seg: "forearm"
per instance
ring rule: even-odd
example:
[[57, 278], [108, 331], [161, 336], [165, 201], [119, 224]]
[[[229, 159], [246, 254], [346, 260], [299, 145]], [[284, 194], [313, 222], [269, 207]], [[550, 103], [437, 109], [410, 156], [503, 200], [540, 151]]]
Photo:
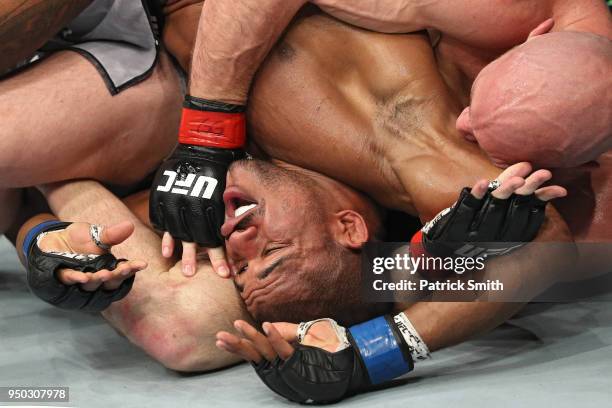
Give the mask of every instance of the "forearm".
[[[476, 279], [482, 282], [500, 280], [504, 285], [503, 291], [499, 293], [491, 291], [474, 292], [474, 299], [469, 302], [420, 302], [408, 308], [404, 311], [431, 351], [454, 345], [494, 328], [508, 320], [527, 302], [541, 293], [557, 282], [563, 280], [563, 274], [576, 262], [576, 253], [569, 232], [557, 213], [551, 209], [548, 219], [535, 242], [504, 256], [487, 261], [486, 271]], [[456, 300], [457, 296], [448, 294], [446, 300]], [[541, 244], [549, 241], [554, 241], [550, 246]], [[443, 295], [436, 300], [445, 300]], [[497, 299], [504, 301], [490, 301]]]
[[[47, 185], [41, 188], [53, 213], [62, 221], [83, 222], [105, 225], [109, 225], [128, 220], [135, 224], [135, 230], [131, 237], [118, 246], [114, 246], [112, 251], [115, 256], [128, 259], [135, 258], [146, 260], [149, 266], [145, 272], [149, 270], [168, 270], [173, 263], [159, 255], [158, 247], [160, 239], [153, 230], [144, 225], [133, 212], [114, 195], [97, 182], [93, 181], [72, 181]], [[146, 274], [142, 272], [139, 276]]]
[[0, 74], [11, 68], [31, 55], [56, 33], [90, 4], [94, 0], [3, 0], [0, 4], [0, 54], [2, 58], [0, 62]]
[[133, 214], [147, 205], [146, 195], [127, 200], [132, 210], [98, 183], [89, 181], [78, 181], [47, 186], [43, 190], [54, 213], [62, 220], [109, 224], [129, 220], [136, 224], [134, 234], [122, 244], [111, 248], [115, 256], [130, 259], [139, 259], [147, 261], [148, 267], [137, 274], [133, 289], [126, 298], [113, 304], [103, 314], [110, 324], [134, 343], [168, 368], [183, 371], [200, 371], [218, 368], [236, 362], [235, 358], [218, 350], [214, 345], [214, 335], [219, 330], [232, 330], [231, 321], [245, 318], [246, 314], [231, 281], [217, 278], [207, 265], [202, 266], [194, 278], [185, 278], [180, 271], [180, 266], [173, 267], [174, 262], [164, 258], [159, 254], [160, 238]]
[[304, 0], [263, 0], [255, 2], [247, 0], [232, 1], [208, 0], [204, 4], [199, 24], [193, 57], [189, 86], [189, 93], [197, 97], [237, 104], [245, 104], [252, 78], [270, 50], [299, 9], [308, 1]]

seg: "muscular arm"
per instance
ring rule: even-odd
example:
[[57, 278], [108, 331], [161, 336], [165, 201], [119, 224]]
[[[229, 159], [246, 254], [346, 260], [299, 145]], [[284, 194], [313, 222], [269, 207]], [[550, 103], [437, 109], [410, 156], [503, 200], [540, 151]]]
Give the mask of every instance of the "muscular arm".
[[[554, 30], [587, 31], [610, 37], [612, 33], [612, 22], [604, 3], [599, 0], [525, 0], [509, 2], [502, 0], [462, 0], [453, 2], [414, 0], [384, 0], [373, 2], [369, 0], [311, 0], [318, 6], [335, 17], [360, 27], [382, 32], [413, 32], [431, 27], [472, 47], [487, 49], [503, 50], [523, 42], [531, 30], [551, 16], [556, 20]], [[267, 0], [256, 2], [245, 0], [226, 2], [216, 0], [207, 0], [204, 5], [199, 25], [192, 63], [190, 82], [190, 95], [233, 103], [245, 103], [254, 74], [295, 14], [307, 1], [303, 0]]]
[[251, 81], [255, 73], [269, 51], [298, 10], [308, 1], [304, 0], [263, 0], [255, 2], [248, 0], [227, 1], [209, 0], [204, 3], [198, 29], [192, 63], [189, 87], [189, 92], [192, 96], [238, 104], [243, 104], [246, 100]]
[[521, 0], [517, 1], [491, 0], [457, 0], [452, 2], [444, 1], [414, 0], [385, 0], [373, 2], [368, 0], [314, 0], [313, 2], [326, 11], [338, 18], [358, 26], [381, 32], [410, 32], [429, 28], [433, 28], [466, 44], [476, 48], [497, 49], [505, 49], [523, 42], [531, 30], [548, 18], [554, 18], [555, 24], [554, 31], [566, 30], [591, 32], [608, 37], [612, 34], [612, 23], [604, 2], [597, 0]]
[[2, 58], [0, 62], [0, 75], [4, 72], [30, 56], [49, 39], [90, 4], [94, 0], [3, 0], [0, 4], [0, 54]]
[[[562, 280], [564, 272], [576, 261], [576, 253], [569, 230], [559, 213], [550, 205], [547, 210], [547, 217], [534, 243], [548, 242], [567, 243], [561, 246], [528, 245], [505, 256], [495, 258], [487, 262], [486, 270], [480, 281], [501, 279], [504, 283], [504, 300], [515, 297], [519, 302], [495, 302], [487, 301], [492, 294], [486, 291], [477, 293], [474, 302], [421, 302], [408, 307], [405, 312], [432, 351], [462, 342], [480, 333], [490, 330], [506, 321], [524, 305], [524, 299], [532, 299], [556, 282]], [[499, 171], [494, 169], [490, 163], [457, 151], [458, 163], [453, 163], [452, 159], [431, 159], [425, 174], [418, 162], [410, 177], [412, 186], [420, 186], [412, 189], [415, 205], [427, 220], [440, 210], [450, 205], [454, 199], [449, 199], [446, 194], [447, 188], [436, 188], [431, 186], [451, 186], [457, 190], [471, 178], [479, 174], [491, 178], [496, 177]], [[445, 300], [443, 295], [435, 300]], [[430, 187], [423, 187], [427, 181]], [[452, 169], [449, 173], [449, 165]]]
[[215, 346], [215, 333], [220, 330], [232, 330], [232, 321], [248, 317], [231, 281], [218, 278], [208, 264], [203, 264], [195, 277], [185, 279], [178, 266], [172, 267], [173, 263], [158, 254], [159, 237], [139, 220], [135, 213], [146, 216], [147, 196], [137, 197], [128, 203], [134, 210], [130, 211], [122, 202], [96, 182], [80, 181], [63, 184], [48, 188], [45, 193], [51, 208], [60, 219], [103, 224], [109, 224], [130, 219], [136, 226], [134, 234], [121, 245], [113, 247], [113, 254], [120, 258], [147, 260], [149, 267], [138, 273], [132, 291], [124, 300], [115, 303], [102, 314], [110, 324], [153, 357], [169, 368], [181, 371], [203, 371], [223, 367], [238, 361], [234, 356], [220, 351]]

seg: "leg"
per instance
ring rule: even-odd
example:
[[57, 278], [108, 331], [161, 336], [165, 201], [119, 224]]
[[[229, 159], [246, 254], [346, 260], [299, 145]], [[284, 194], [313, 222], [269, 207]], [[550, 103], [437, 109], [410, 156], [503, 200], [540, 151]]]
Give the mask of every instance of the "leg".
[[[215, 333], [220, 330], [232, 330], [232, 321], [248, 317], [232, 282], [216, 276], [209, 264], [202, 262], [197, 274], [194, 278], [186, 278], [181, 274], [180, 263], [174, 266], [159, 254], [160, 238], [146, 226], [119, 200], [96, 182], [80, 181], [62, 184], [46, 188], [45, 193], [51, 208], [60, 219], [107, 224], [129, 219], [137, 226], [134, 234], [124, 243], [113, 248], [114, 256], [132, 259], [142, 259], [148, 262], [148, 268], [138, 273], [133, 289], [123, 301], [115, 303], [102, 314], [110, 324], [167, 367], [182, 371], [202, 371], [223, 367], [239, 361], [229, 354], [221, 352], [215, 347]], [[138, 213], [149, 204], [145, 194], [127, 201]]]
[[75, 52], [66, 51], [56, 53], [43, 61], [16, 75], [0, 82], [0, 109], [3, 113], [0, 128], [0, 188], [21, 187], [77, 178], [92, 178], [115, 184], [126, 184], [141, 180], [170, 152], [176, 142], [181, 96], [179, 79], [167, 56], [161, 55], [158, 64], [150, 78], [114, 96], [110, 95], [101, 77], [91, 63]]

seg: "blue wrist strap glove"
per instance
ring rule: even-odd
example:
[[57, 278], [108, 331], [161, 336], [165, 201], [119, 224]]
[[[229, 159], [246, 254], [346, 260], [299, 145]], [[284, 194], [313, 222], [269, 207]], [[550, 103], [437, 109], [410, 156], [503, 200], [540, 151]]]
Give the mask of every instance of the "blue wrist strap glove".
[[413, 370], [413, 361], [406, 343], [391, 316], [384, 316], [351, 327], [345, 334], [350, 346], [334, 353], [319, 348], [298, 344], [292, 356], [284, 361], [279, 358], [272, 362], [263, 359], [260, 363], [254, 365], [255, 370], [264, 383], [276, 393], [294, 402], [322, 404], [336, 402], [352, 395], [367, 391], [371, 386], [384, 383]]
[[41, 233], [65, 230], [71, 223], [56, 221], [47, 221], [34, 226], [26, 235], [22, 248], [26, 264], [28, 286], [35, 295], [50, 304], [59, 308], [71, 310], [79, 310], [91, 312], [99, 312], [109, 307], [111, 303], [122, 299], [128, 294], [132, 287], [134, 277], [124, 280], [118, 288], [113, 290], [107, 290], [101, 287], [93, 291], [84, 291], [79, 284], [71, 285], [66, 285], [59, 280], [56, 274], [61, 269], [71, 269], [83, 272], [95, 272], [103, 269], [114, 270], [120, 262], [125, 261], [116, 259], [110, 252], [100, 255], [74, 254], [45, 252], [40, 249], [37, 243], [37, 239]]
[[414, 364], [404, 339], [390, 316], [384, 316], [353, 326], [349, 329], [352, 339], [351, 343], [358, 353], [365, 367], [372, 385], [380, 384], [400, 376], [413, 370]]
[[28, 263], [28, 253], [31, 246], [34, 240], [43, 232], [49, 231], [53, 229], [58, 226], [62, 229], [65, 228], [65, 223], [55, 220], [51, 220], [40, 223], [28, 231], [24, 240], [22, 248], [24, 258]]

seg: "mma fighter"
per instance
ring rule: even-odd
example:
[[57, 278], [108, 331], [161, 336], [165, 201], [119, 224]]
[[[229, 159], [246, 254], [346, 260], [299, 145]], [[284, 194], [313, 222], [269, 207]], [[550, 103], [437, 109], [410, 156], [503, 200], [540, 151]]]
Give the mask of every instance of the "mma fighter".
[[9, 228], [15, 220], [23, 222], [26, 193], [23, 188], [56, 181], [84, 178], [96, 179], [109, 185], [128, 186], [140, 183], [172, 150], [176, 144], [175, 130], [180, 118], [181, 79], [168, 54], [160, 45], [160, 30], [163, 17], [161, 9], [162, 0], [3, 0], [0, 5], [0, 130], [0, 232], [13, 237], [17, 233]]
[[[496, 164], [503, 167], [522, 160], [533, 162], [538, 167], [569, 167], [592, 160], [611, 147], [610, 111], [598, 107], [612, 104], [610, 65], [612, 57], [612, 21], [605, 5], [599, 0], [530, 0], [508, 4], [502, 1], [464, 0], [449, 5], [445, 2], [316, 0], [312, 2], [336, 18], [370, 30], [395, 33], [429, 30], [437, 43], [436, 52], [444, 62], [443, 70], [455, 99], [464, 111], [456, 124], [466, 139], [478, 142]], [[194, 138], [183, 132], [179, 137], [179, 148], [158, 171], [158, 180], [152, 191], [151, 218], [157, 228], [166, 232], [162, 247], [168, 255], [173, 244], [171, 236], [183, 240], [183, 266], [190, 271], [195, 267], [195, 242], [207, 247], [219, 246], [223, 241], [218, 233], [222, 220], [223, 206], [218, 192], [208, 202], [156, 190], [166, 171], [176, 172], [178, 178], [209, 176], [220, 182], [218, 191], [222, 191], [224, 177], [229, 162], [240, 157], [240, 147], [244, 144], [242, 114], [253, 77], [271, 48], [306, 0], [267, 0], [255, 2], [241, 0], [232, 2], [214, 1], [205, 2], [198, 30], [183, 117], [185, 123], [220, 123], [226, 119], [225, 136], [219, 137], [220, 129], [213, 129], [217, 136]], [[187, 150], [200, 168], [199, 174], [176, 166], [178, 162]], [[228, 272], [217, 249], [212, 263], [221, 276], [227, 276]], [[555, 31], [521, 46], [532, 30], [534, 34]], [[204, 210], [209, 217], [199, 216]]]
[[[258, 3], [255, 7], [247, 2], [227, 4], [215, 2], [205, 4], [200, 24], [198, 39], [196, 43], [189, 87], [191, 95], [186, 97], [179, 141], [182, 145], [158, 172], [158, 178], [153, 186], [150, 211], [153, 222], [158, 228], [170, 231], [171, 235], [186, 241], [194, 241], [209, 246], [219, 244], [222, 240], [214, 234], [218, 226], [214, 222], [219, 220], [219, 213], [222, 206], [218, 204], [220, 197], [208, 196], [204, 209], [193, 204], [197, 201], [172, 195], [170, 188], [175, 178], [184, 182], [194, 177], [208, 177], [212, 175], [216, 179], [223, 175], [223, 168], [238, 157], [236, 149], [244, 143], [241, 129], [244, 125], [242, 111], [251, 79], [261, 61], [293, 15], [304, 2], [276, 2], [272, 1], [264, 4]], [[365, 385], [382, 381], [379, 374], [376, 379], [372, 376], [377, 364], [387, 368], [400, 361], [398, 350], [402, 350], [407, 364], [397, 370], [391, 369], [382, 375], [384, 381], [411, 369], [412, 358], [421, 358], [424, 353], [418, 351], [419, 347], [409, 341], [416, 339], [418, 344], [423, 344], [423, 340], [418, 334], [420, 324], [413, 325], [414, 310], [407, 309], [406, 313], [402, 313], [387, 321], [373, 320], [360, 327], [358, 337], [353, 330], [348, 353], [341, 352], [346, 358], [338, 357], [338, 353], [326, 354], [320, 350], [302, 349], [288, 351], [286, 343], [280, 347], [285, 348], [284, 353], [273, 349], [253, 328], [239, 324], [248, 340], [242, 340], [230, 335], [220, 334], [218, 345], [223, 349], [234, 352], [249, 360], [258, 362], [257, 371], [268, 386], [280, 394], [292, 400], [303, 402], [307, 401], [326, 402], [338, 399], [363, 389]], [[272, 278], [272, 271], [277, 271], [285, 262], [283, 257], [270, 264], [262, 260], [269, 253], [268, 244], [272, 241], [275, 252], [290, 252], [292, 245], [282, 241], [274, 243], [272, 239], [274, 228], [267, 230], [265, 220], [267, 216], [268, 200], [265, 205], [253, 197], [254, 190], [237, 188], [237, 192], [229, 193], [237, 196], [241, 210], [245, 207], [252, 211], [241, 220], [227, 221], [221, 230], [226, 237], [229, 251], [231, 251], [233, 234], [237, 234], [234, 240], [238, 263], [247, 264], [240, 267], [238, 271], [244, 273], [243, 295], [245, 292], [247, 306], [251, 311], [259, 304], [262, 309], [270, 310], [270, 301], [266, 302], [266, 295], [276, 292], [281, 292], [290, 297], [296, 293]], [[557, 30], [596, 30], [600, 34], [608, 35], [610, 26], [609, 16], [601, 3], [583, 2], [579, 4], [560, 1], [552, 2], [546, 7], [533, 3], [534, 9], [526, 13], [523, 2], [510, 10], [507, 6], [500, 9], [501, 13], [498, 18], [489, 20], [494, 22], [489, 30], [477, 31], [463, 21], [453, 26], [463, 32], [451, 33], [450, 38], [459, 34], [459, 40], [465, 40], [467, 45], [489, 51], [488, 62], [512, 45], [521, 34], [526, 35], [537, 23], [552, 15], [557, 21]], [[576, 134], [561, 121], [558, 127], [567, 132], [561, 134], [560, 146], [567, 146], [563, 137], [577, 140], [576, 143], [567, 142], [569, 146], [580, 145], [580, 135], [585, 142], [592, 138], [596, 139], [595, 143], [581, 143], [586, 149], [586, 153], [573, 150], [570, 154], [577, 154], [578, 159], [572, 161], [561, 155], [569, 165], [577, 164], [576, 161], [594, 159], [609, 148], [609, 121], [605, 120], [610, 114], [592, 109], [589, 113], [599, 120], [590, 121], [587, 114], [587, 128], [581, 129], [579, 125], [577, 130], [587, 130], [583, 135]], [[448, 165], [431, 166], [429, 162], [420, 166], [423, 155], [423, 149], [412, 149], [418, 155], [409, 160], [410, 154], [405, 152], [389, 166], [400, 181], [407, 175], [421, 182], [402, 183], [408, 192], [412, 188], [421, 189], [429, 180], [418, 179], [418, 174], [424, 169], [429, 170], [427, 178], [452, 174], [458, 180], [460, 172], [451, 172]], [[586, 46], [593, 55], [604, 55], [594, 66], [609, 67], [609, 39], [588, 34], [580, 35], [574, 34], [582, 39], [574, 44], [580, 49]], [[405, 4], [400, 10], [409, 14], [401, 30], [392, 31], [413, 31], [420, 28], [437, 28], [444, 33], [448, 33], [448, 26], [431, 24], [417, 17], [428, 15], [416, 3]], [[345, 9], [341, 8], [342, 2], [322, 2], [317, 3], [337, 15], [349, 9], [358, 16], [351, 22], [364, 23], [362, 11], [367, 10], [367, 5], [363, 4], [357, 9], [352, 1], [344, 3]], [[543, 105], [536, 97], [536, 103], [532, 107], [544, 106], [545, 121], [561, 116], [572, 121], [585, 117], [580, 107], [580, 115], [572, 115], [572, 109], [561, 110], [556, 106], [550, 113], [551, 99]], [[483, 127], [476, 129], [473, 124], [477, 122], [473, 110], [467, 110], [462, 121], [464, 131], [476, 141], [483, 133]], [[357, 148], [360, 153], [368, 149], [372, 151], [380, 152], [380, 144], [376, 150], [371, 148], [371, 139], [366, 136], [369, 132], [351, 132], [341, 127], [338, 132], [344, 135], [348, 133], [361, 135], [358, 143], [351, 143], [350, 147]], [[290, 127], [293, 132], [286, 132], [277, 138], [277, 143], [292, 138], [288, 135], [300, 134], [296, 129], [315, 129], [318, 124], [313, 124], [311, 119], [298, 128], [298, 123], [289, 115], [291, 119]], [[471, 315], [478, 315], [478, 322], [488, 321], [494, 325], [495, 317], [505, 316], [503, 311], [490, 309], [488, 314], [486, 307]], [[452, 316], [452, 320], [447, 320], [443, 325], [447, 329], [452, 326], [452, 322], [465, 321], [459, 318], [461, 309], [467, 310], [481, 306], [470, 302], [469, 306], [455, 307], [453, 313], [439, 314], [446, 317]], [[427, 206], [419, 203], [418, 194], [408, 194], [408, 204], [424, 218], [427, 211]], [[530, 44], [526, 44], [523, 49], [515, 50], [505, 55], [506, 60], [520, 56], [519, 60], [525, 56], [534, 55]], [[435, 98], [446, 93], [433, 91], [436, 97], [422, 98], [432, 106], [445, 106], [444, 99]], [[555, 21], [547, 20], [536, 28], [534, 34], [541, 34], [551, 29]], [[489, 2], [486, 7], [474, 8], [457, 8], [462, 11], [481, 13], [488, 13], [493, 5]], [[263, 170], [260, 166], [259, 182], [264, 176], [267, 181], [282, 178], [274, 177], [271, 169]], [[493, 68], [510, 70], [509, 78], [512, 78], [512, 64], [497, 61]], [[392, 7], [379, 8], [378, 22], [388, 17], [389, 10], [397, 10]], [[315, 156], [307, 155], [295, 147], [297, 143], [291, 143], [295, 156], [299, 155], [298, 161]], [[344, 155], [328, 162], [336, 165], [358, 155]], [[332, 390], [321, 391], [312, 385], [322, 386], [326, 381], [335, 383]], [[305, 88], [300, 89], [292, 95], [301, 102], [308, 93]], [[530, 139], [515, 143], [514, 149], [519, 151], [525, 145], [529, 146]], [[555, 34], [533, 39], [533, 43], [541, 43], [546, 39], [560, 37]], [[543, 288], [528, 279], [522, 282], [532, 286], [535, 293]], [[500, 95], [493, 92], [478, 92], [475, 86], [473, 96], [492, 95]], [[530, 124], [525, 118], [527, 128], [535, 128], [537, 136], [543, 126]], [[436, 13], [429, 9], [430, 23], [445, 12]], [[500, 103], [500, 111], [502, 116], [513, 110], [505, 109], [508, 104]], [[424, 127], [418, 127], [416, 131], [408, 126], [398, 126], [400, 132], [409, 128], [418, 134]], [[275, 105], [277, 115], [282, 110], [281, 106], [291, 105], [285, 101]], [[363, 166], [362, 161], [344, 168], [348, 171]], [[396, 344], [386, 349], [376, 345], [379, 340], [383, 343]], [[322, 110], [317, 110], [315, 114], [306, 115], [307, 118], [320, 118]], [[491, 125], [492, 117], [485, 121], [485, 128], [500, 129]], [[424, 137], [423, 143], [434, 143], [440, 139]], [[472, 61], [472, 67], [477, 72], [478, 63], [482, 67], [482, 60]], [[319, 108], [326, 103], [324, 99], [310, 104]], [[586, 96], [587, 105], [593, 102], [593, 92]], [[461, 89], [457, 82], [453, 85], [447, 85], [451, 90]], [[335, 129], [333, 122], [325, 127], [326, 132]], [[379, 162], [374, 168], [383, 171], [386, 167]], [[399, 327], [400, 322], [404, 328], [411, 327], [407, 335]], [[437, 3], [428, 3], [422, 8], [433, 7], [439, 7]], [[274, 126], [267, 126], [265, 130], [274, 135]], [[426, 200], [434, 200], [437, 194], [427, 194]], [[375, 355], [388, 353], [396, 356], [387, 358]], [[453, 163], [453, 157], [441, 155], [449, 163]], [[301, 228], [299, 234], [307, 235], [307, 228]], [[278, 352], [284, 362], [279, 360], [271, 350]], [[278, 333], [271, 332], [270, 339], [278, 338]], [[328, 144], [323, 141], [317, 144], [318, 149]], [[397, 331], [405, 335], [403, 345]], [[494, 157], [498, 164], [506, 164], [498, 157]], [[559, 158], [551, 155], [556, 164], [560, 164]], [[547, 67], [537, 64], [533, 64], [539, 70]], [[253, 313], [255, 317], [261, 319], [262, 314]], [[513, 88], [513, 82], [509, 81], [506, 86]], [[603, 90], [609, 95], [608, 88], [604, 84]], [[162, 185], [163, 176], [170, 177]], [[519, 108], [527, 109], [526, 105], [518, 104]], [[532, 12], [541, 10], [544, 16]], [[316, 368], [308, 370], [304, 368], [309, 365]], [[368, 189], [360, 186], [361, 190], [369, 193]], [[439, 159], [441, 150], [435, 149]], [[305, 270], [294, 266], [291, 270]], [[349, 149], [333, 149], [344, 152]], [[227, 181], [232, 183], [231, 173]], [[338, 259], [338, 253], [334, 251], [334, 257]], [[438, 310], [449, 306], [437, 306]], [[324, 234], [314, 235], [320, 239]], [[313, 134], [308, 134], [309, 139], [313, 139]], [[283, 88], [274, 86], [275, 91]], [[479, 56], [473, 50], [472, 56]], [[350, 88], [351, 82], [343, 88]], [[393, 145], [394, 150], [402, 149]], [[231, 215], [232, 207], [226, 214]], [[292, 77], [293, 81], [298, 81], [297, 77]], [[448, 84], [454, 82], [446, 78]], [[254, 97], [257, 89], [252, 89]], [[303, 137], [298, 142], [304, 144]], [[249, 185], [257, 191], [262, 190]], [[348, 342], [340, 340], [341, 345]], [[462, 73], [467, 77], [465, 68]], [[433, 341], [446, 337], [440, 336]], [[374, 108], [368, 112], [377, 112]], [[473, 327], [471, 333], [478, 330]], [[456, 17], [455, 9], [451, 12]], [[575, 54], [568, 54], [571, 59]], [[519, 78], [525, 83], [526, 78]], [[301, 84], [310, 83], [302, 80]], [[437, 111], [433, 108], [428, 113]], [[534, 133], [527, 133], [530, 138]], [[542, 152], [536, 147], [535, 152]], [[277, 192], [281, 185], [276, 185]], [[294, 225], [302, 226], [297, 221]], [[246, 276], [251, 275], [250, 282]], [[353, 171], [353, 179], [357, 177]], [[465, 55], [460, 60], [465, 61]], [[334, 102], [332, 109], [337, 106]], [[444, 63], [441, 58], [440, 65]], [[373, 28], [370, 24], [367, 28]], [[395, 326], [397, 330], [391, 330]]]
[[[454, 202], [461, 187], [474, 184], [482, 177], [493, 179], [499, 172], [476, 146], [462, 139], [453, 125], [462, 107], [449, 90], [454, 88], [438, 70], [445, 65], [424, 34], [396, 35], [378, 34], [348, 26], [316, 13], [306, 13], [296, 20], [282, 42], [277, 45], [256, 79], [249, 110], [252, 141], [274, 161], [238, 161], [228, 175], [227, 249], [243, 296], [251, 296], [246, 305], [258, 320], [283, 320], [282, 312], [293, 313], [296, 293], [305, 295], [300, 301], [310, 305], [318, 301], [307, 296], [326, 296], [320, 303], [330, 303], [330, 311], [318, 310], [310, 316], [307, 309], [297, 320], [338, 314], [343, 305], [333, 302], [339, 292], [310, 290], [308, 284], [319, 280], [317, 259], [329, 260], [333, 254], [346, 260], [345, 265], [355, 265], [354, 254], [342, 245], [359, 246], [376, 231], [376, 212], [370, 202], [352, 188], [362, 191], [385, 207], [400, 209], [426, 220]], [[211, 341], [210, 331], [198, 331], [207, 320], [197, 305], [210, 303], [206, 297], [215, 292], [207, 265], [189, 282], [176, 270], [168, 272], [168, 262], [151, 254], [159, 241], [103, 189], [88, 182], [46, 187], [48, 203], [59, 218], [111, 224], [126, 218], [136, 223], [136, 237], [112, 248], [115, 255], [133, 258], [144, 252], [151, 255], [149, 268], [139, 274], [131, 293], [105, 311], [105, 316], [127, 336], [150, 353], [176, 367], [202, 368], [188, 358], [193, 357], [209, 363], [217, 357], [200, 353]], [[429, 303], [412, 305], [405, 313], [431, 351], [452, 344], [495, 326], [519, 309], [521, 304], [473, 303]], [[550, 284], [550, 275], [541, 271], [559, 271], [561, 263], [571, 263], [559, 254], [532, 254], [527, 247], [491, 261], [486, 273], [501, 273], [511, 264], [536, 292]], [[504, 197], [515, 191], [529, 195], [549, 176], [544, 171], [523, 183], [531, 169], [523, 163], [511, 169], [508, 187], [497, 191]], [[570, 239], [566, 225], [551, 208], [537, 240], [551, 239], [561, 241]], [[101, 242], [116, 245], [130, 233], [130, 226], [121, 225], [102, 234]], [[72, 252], [92, 252], [100, 249], [79, 247], [71, 238], [60, 234], [70, 247], [45, 245], [49, 235], [40, 240], [41, 247]], [[348, 215], [342, 223], [352, 227], [332, 236], [339, 245], [332, 249], [321, 240], [339, 225], [338, 213]], [[221, 295], [215, 297], [215, 311], [240, 310], [235, 298]], [[603, 217], [576, 220], [584, 228], [604, 233]], [[337, 271], [337, 282], [350, 282], [356, 271], [351, 267]], [[563, 190], [552, 186], [540, 192], [540, 198], [549, 199], [563, 195]], [[269, 270], [288, 251], [298, 252], [298, 256]], [[606, 190], [597, 189], [598, 202], [606, 202]], [[87, 226], [75, 224], [70, 230], [80, 229], [88, 240]], [[147, 204], [146, 196], [140, 196], [138, 214]], [[242, 208], [241, 220], [234, 219], [237, 206]], [[24, 235], [37, 220], [23, 227]], [[345, 296], [344, 300], [355, 303], [355, 296]], [[592, 175], [605, 179], [606, 171]], [[348, 325], [350, 316], [340, 316]], [[295, 285], [294, 291], [282, 290]]]

